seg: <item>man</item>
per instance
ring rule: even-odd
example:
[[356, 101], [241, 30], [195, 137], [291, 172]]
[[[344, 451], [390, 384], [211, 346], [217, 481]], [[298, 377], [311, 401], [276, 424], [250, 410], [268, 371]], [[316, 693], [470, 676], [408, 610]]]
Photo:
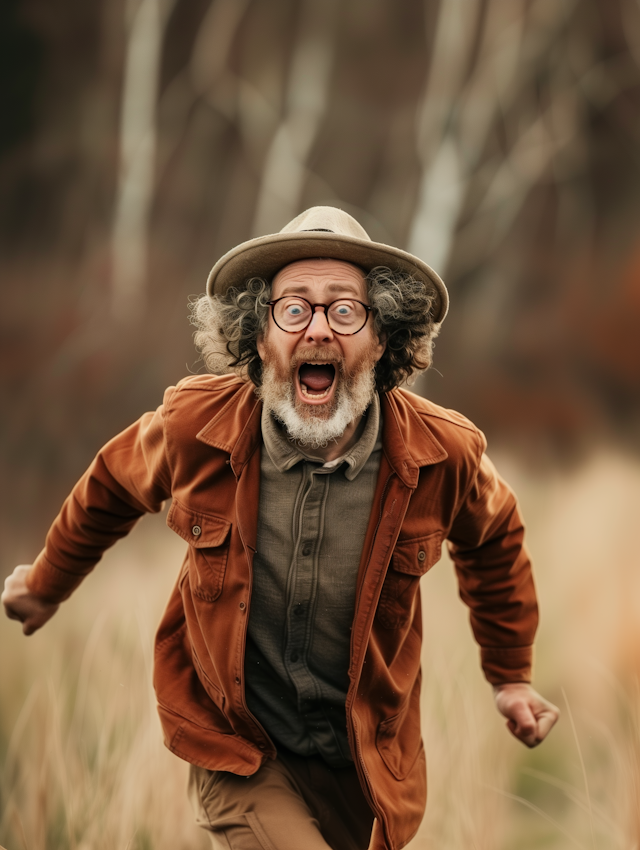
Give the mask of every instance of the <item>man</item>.
[[167, 391], [162, 407], [144, 417], [104, 447], [65, 503], [35, 564], [18, 567], [7, 581], [3, 601], [9, 616], [21, 620], [26, 635], [43, 625], [116, 539], [126, 534], [144, 512], [157, 511], [172, 497], [167, 524], [190, 544], [156, 639], [154, 681], [167, 747], [191, 764], [190, 791], [199, 823], [210, 832], [214, 846], [244, 850], [402, 848], [418, 830], [427, 796], [419, 713], [421, 620], [419, 580], [439, 559], [442, 541], [447, 539], [481, 653], [484, 671], [512, 733], [530, 747], [544, 739], [559, 713], [530, 686], [531, 645], [537, 620], [535, 596], [516, 499], [486, 458], [484, 438], [469, 421], [397, 387], [431, 362], [431, 344], [448, 309], [447, 291], [439, 277], [415, 256], [371, 241], [360, 225], [343, 211], [320, 206], [301, 214], [279, 233], [238, 245], [212, 268], [206, 295], [194, 304], [196, 342], [210, 371], [233, 368], [235, 375], [191, 377]]

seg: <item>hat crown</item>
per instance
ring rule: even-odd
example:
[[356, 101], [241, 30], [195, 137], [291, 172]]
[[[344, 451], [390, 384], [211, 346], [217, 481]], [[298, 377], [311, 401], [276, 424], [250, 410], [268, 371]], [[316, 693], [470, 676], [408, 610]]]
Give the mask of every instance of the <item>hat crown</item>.
[[403, 250], [372, 240], [362, 226], [350, 215], [342, 210], [328, 206], [317, 206], [304, 211], [276, 233], [252, 239], [233, 248], [217, 261], [210, 273], [207, 282], [207, 294], [212, 297], [226, 293], [229, 288], [239, 286], [251, 278], [258, 277], [271, 280], [285, 265], [302, 260], [324, 258], [337, 260], [354, 264], [367, 273], [377, 266], [386, 266], [394, 270], [402, 271], [423, 280], [429, 279], [438, 291], [433, 310], [433, 319], [439, 323], [445, 318], [448, 308], [448, 295], [444, 284], [435, 271], [417, 257]]
[[282, 228], [281, 233], [289, 233], [313, 231], [322, 231], [369, 241], [372, 241], [362, 226], [351, 216], [342, 210], [327, 206], [315, 206], [303, 212]]

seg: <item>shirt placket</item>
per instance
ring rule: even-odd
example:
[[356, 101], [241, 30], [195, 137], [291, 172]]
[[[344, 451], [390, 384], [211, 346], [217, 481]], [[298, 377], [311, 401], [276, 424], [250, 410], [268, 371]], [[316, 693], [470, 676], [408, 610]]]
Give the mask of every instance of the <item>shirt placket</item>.
[[298, 696], [299, 709], [304, 715], [321, 696], [318, 684], [308, 666], [308, 655], [311, 642], [317, 598], [318, 578], [318, 561], [323, 532], [323, 522], [330, 481], [330, 475], [318, 465], [305, 461], [301, 493], [294, 521], [294, 548], [288, 583], [287, 616], [287, 631], [284, 650], [284, 663]]

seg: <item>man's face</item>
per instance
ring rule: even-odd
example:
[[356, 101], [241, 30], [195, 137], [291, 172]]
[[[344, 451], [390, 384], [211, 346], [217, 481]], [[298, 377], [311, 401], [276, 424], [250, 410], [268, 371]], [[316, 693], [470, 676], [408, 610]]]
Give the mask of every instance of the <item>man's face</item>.
[[[360, 416], [370, 402], [373, 389], [372, 373], [385, 348], [377, 338], [371, 316], [360, 332], [350, 335], [340, 335], [331, 330], [323, 309], [317, 308], [307, 329], [296, 333], [288, 333], [277, 327], [270, 313], [266, 334], [258, 340], [258, 352], [264, 364], [262, 394], [266, 404], [284, 421], [290, 433], [292, 429], [277, 407], [275, 399], [287, 397], [289, 407], [302, 422], [318, 423], [335, 419], [333, 432], [349, 423], [344, 421], [346, 415]], [[328, 304], [341, 298], [353, 298], [368, 304], [367, 290], [363, 274], [356, 266], [338, 260], [300, 260], [283, 268], [273, 280], [272, 300], [288, 295], [301, 296], [313, 304]], [[321, 431], [329, 439], [335, 439], [332, 429]], [[310, 437], [306, 442], [316, 442], [316, 438]], [[343, 411], [336, 419], [338, 408]]]

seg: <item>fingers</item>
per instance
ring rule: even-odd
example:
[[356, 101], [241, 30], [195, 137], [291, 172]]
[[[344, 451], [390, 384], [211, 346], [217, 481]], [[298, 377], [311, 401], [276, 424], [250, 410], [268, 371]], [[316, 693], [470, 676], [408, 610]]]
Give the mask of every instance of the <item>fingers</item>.
[[6, 609], [8, 615], [9, 609], [13, 609], [13, 603], [26, 591], [26, 578], [29, 568], [27, 565], [19, 565], [14, 570], [4, 581], [4, 589], [0, 598]]
[[20, 610], [19, 602], [24, 590], [23, 584], [24, 580], [24, 565], [20, 565], [5, 579], [3, 592], [0, 597], [8, 618], [23, 621], [24, 617]]
[[527, 704], [523, 704], [514, 706], [513, 712], [508, 721], [507, 726], [514, 736], [530, 747], [536, 746], [542, 739], [538, 737], [538, 724], [534, 715], [530, 708]]
[[557, 721], [559, 714], [557, 707], [540, 696], [528, 683], [513, 683], [499, 686], [495, 689], [496, 704], [499, 710], [507, 719], [507, 726], [511, 733], [529, 747], [535, 747], [544, 740]]
[[23, 633], [28, 636], [32, 634], [42, 627], [53, 615], [57, 610], [59, 606], [57, 604], [45, 603], [38, 601], [31, 601], [29, 609], [24, 616], [18, 616], [17, 619], [20, 619], [23, 624]]
[[47, 622], [58, 609], [59, 604], [47, 602], [31, 593], [27, 584], [27, 579], [30, 569], [29, 565], [20, 565], [6, 578], [3, 592], [0, 598], [8, 618], [22, 622], [24, 635], [31, 635]]

